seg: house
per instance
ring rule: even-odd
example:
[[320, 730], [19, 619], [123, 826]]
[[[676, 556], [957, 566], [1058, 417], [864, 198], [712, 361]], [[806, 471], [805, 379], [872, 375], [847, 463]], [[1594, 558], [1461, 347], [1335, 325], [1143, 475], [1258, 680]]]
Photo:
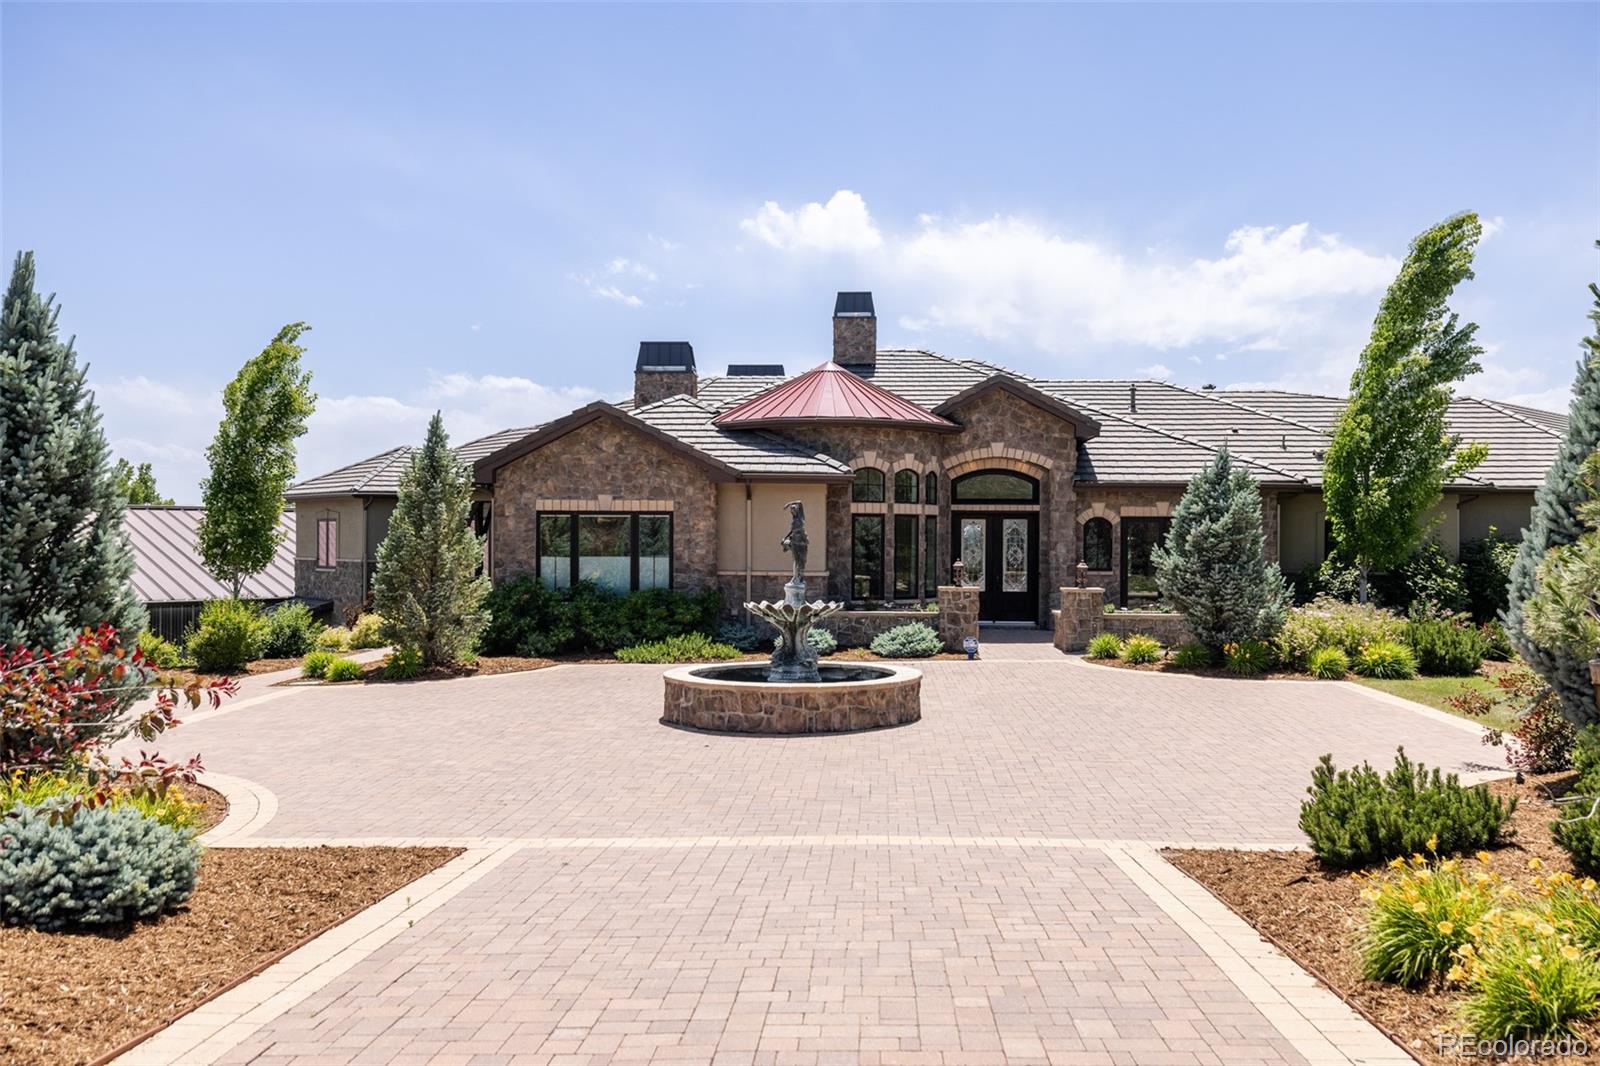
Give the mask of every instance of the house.
[[[205, 601], [228, 598], [232, 591], [208, 572], [201, 560], [198, 544], [198, 527], [205, 508], [194, 506], [133, 505], [126, 510], [123, 524], [136, 562], [131, 584], [149, 614], [148, 629], [167, 639], [178, 641], [189, 627], [196, 623]], [[281, 542], [268, 568], [245, 579], [240, 598], [271, 606], [295, 597], [295, 512], [287, 508], [280, 519]]]
[[[733, 364], [726, 375], [700, 377], [688, 342], [644, 342], [638, 350], [633, 398], [619, 403], [595, 402], [541, 426], [507, 430], [458, 447], [478, 486], [472, 521], [487, 538], [487, 567], [497, 582], [529, 573], [558, 588], [589, 578], [616, 589], [719, 587], [730, 615], [746, 600], [779, 598], [790, 564], [778, 543], [787, 525], [786, 501], [802, 502], [812, 531], [808, 581], [817, 593], [849, 602], [929, 599], [959, 558], [986, 620], [1042, 623], [1081, 559], [1111, 601], [1132, 605], [1156, 597], [1151, 556], [1191, 475], [1224, 447], [1261, 485], [1269, 550], [1287, 573], [1320, 563], [1329, 548], [1320, 487], [1323, 454], [1343, 402], [1338, 398], [1265, 390], [1192, 389], [1156, 380], [1041, 380], [985, 362], [912, 349], [879, 349], [872, 295], [839, 292], [832, 317], [832, 358], [797, 375], [768, 364]], [[1557, 453], [1564, 417], [1485, 399], [1457, 398], [1448, 413], [1452, 431], [1489, 446], [1489, 461], [1445, 490], [1435, 534], [1450, 554], [1494, 528], [1516, 537], [1529, 518], [1533, 492]], [[296, 590], [350, 604], [364, 596], [409, 449], [400, 448], [299, 484], [288, 493], [297, 510]]]

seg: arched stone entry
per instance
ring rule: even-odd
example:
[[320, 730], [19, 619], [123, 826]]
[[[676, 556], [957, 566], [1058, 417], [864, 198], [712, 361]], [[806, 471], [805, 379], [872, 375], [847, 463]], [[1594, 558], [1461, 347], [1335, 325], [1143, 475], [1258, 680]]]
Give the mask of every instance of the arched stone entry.
[[966, 580], [978, 588], [980, 621], [1035, 622], [1040, 611], [1040, 479], [1016, 470], [990, 467], [972, 470], [951, 479], [951, 541], [964, 568]]

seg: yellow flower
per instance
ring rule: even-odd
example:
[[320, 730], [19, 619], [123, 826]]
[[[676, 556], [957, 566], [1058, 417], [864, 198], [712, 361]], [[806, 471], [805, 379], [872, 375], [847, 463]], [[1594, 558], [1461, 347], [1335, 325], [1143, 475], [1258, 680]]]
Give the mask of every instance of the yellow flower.
[[1401, 870], [1405, 868], [1406, 864], [1405, 860], [1397, 857], [1388, 864], [1391, 869]]
[[[1475, 939], [1481, 937], [1483, 931], [1481, 925], [1477, 923], [1468, 924], [1467, 931], [1468, 935]], [[1463, 947], [1462, 952], [1470, 954], [1472, 950], [1472, 945], [1468, 944]]]
[[1575, 946], [1571, 944], [1566, 944], [1561, 949], [1562, 958], [1575, 962], [1579, 960], [1581, 956], [1580, 950]]
[[1538, 870], [1544, 868], [1544, 863], [1542, 859], [1538, 857], [1533, 857], [1528, 862], [1528, 868], [1531, 870]]
[[1535, 953], [1529, 955], [1527, 959], [1528, 964], [1533, 970], [1538, 970], [1542, 967], [1543, 959], [1540, 954]]
[[1422, 914], [1426, 913], [1427, 909], [1427, 904], [1420, 900], [1412, 904], [1412, 909], [1415, 913]]
[[1432, 834], [1426, 843], [1426, 848], [1431, 852], [1436, 852], [1438, 847], [1438, 839], [1437, 834]]
[[1437, 929], [1440, 934], [1447, 936], [1453, 935], [1454, 927], [1453, 922], [1447, 921], [1440, 921], [1437, 925]]
[[1381, 898], [1381, 894], [1377, 889], [1368, 888], [1361, 891], [1361, 897], [1369, 902], [1376, 902]]
[[1543, 936], [1553, 936], [1555, 932], [1555, 927], [1551, 924], [1547, 922], [1539, 922], [1537, 926], [1538, 933]]
[[[1473, 944], [1469, 943], [1461, 946], [1458, 950], [1458, 954], [1464, 958], [1469, 960], [1476, 956], [1475, 948]], [[1469, 932], [1473, 929], [1478, 927], [1474, 926], [1469, 926]]]
[[1427, 881], [1431, 879], [1432, 875], [1432, 871], [1428, 869], [1424, 868], [1416, 871], [1414, 875], [1418, 880]]
[[1410, 862], [1413, 867], [1422, 867], [1426, 865], [1427, 860], [1419, 853], [1413, 853]]
[[1588, 877], [1579, 885], [1585, 892], [1594, 892], [1600, 885], [1593, 877]]
[[1491, 858], [1490, 853], [1485, 850], [1481, 850], [1476, 853], [1476, 858], [1482, 863], [1488, 863]]
[[1459, 983], [1465, 980], [1466, 974], [1463, 968], [1459, 965], [1453, 965], [1447, 972], [1446, 977], [1447, 981]]

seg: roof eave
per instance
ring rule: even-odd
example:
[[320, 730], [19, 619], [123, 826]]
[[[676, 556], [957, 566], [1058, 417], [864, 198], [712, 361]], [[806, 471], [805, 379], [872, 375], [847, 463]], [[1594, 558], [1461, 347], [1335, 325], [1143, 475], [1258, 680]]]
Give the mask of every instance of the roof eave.
[[1062, 400], [1009, 375], [997, 373], [965, 389], [934, 407], [933, 412], [944, 417], [959, 407], [995, 389], [1000, 389], [1075, 425], [1077, 439], [1088, 440], [1100, 435], [1101, 426], [1098, 421]]
[[511, 462], [543, 447], [601, 418], [610, 418], [651, 439], [665, 448], [706, 467], [712, 481], [727, 482], [737, 480], [739, 473], [735, 468], [699, 450], [643, 420], [604, 401], [596, 401], [545, 425], [516, 441], [477, 461], [473, 468], [474, 480], [481, 485], [493, 486], [496, 471]]

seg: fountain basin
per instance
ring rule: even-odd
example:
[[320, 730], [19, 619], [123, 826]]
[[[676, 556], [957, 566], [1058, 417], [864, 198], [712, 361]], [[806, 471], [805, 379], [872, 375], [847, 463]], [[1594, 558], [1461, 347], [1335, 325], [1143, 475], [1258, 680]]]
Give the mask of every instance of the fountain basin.
[[906, 724], [920, 720], [920, 670], [894, 665], [824, 663], [819, 665], [820, 682], [767, 682], [767, 664], [742, 664], [681, 667], [666, 671], [662, 723], [715, 732], [785, 735], [853, 732]]

